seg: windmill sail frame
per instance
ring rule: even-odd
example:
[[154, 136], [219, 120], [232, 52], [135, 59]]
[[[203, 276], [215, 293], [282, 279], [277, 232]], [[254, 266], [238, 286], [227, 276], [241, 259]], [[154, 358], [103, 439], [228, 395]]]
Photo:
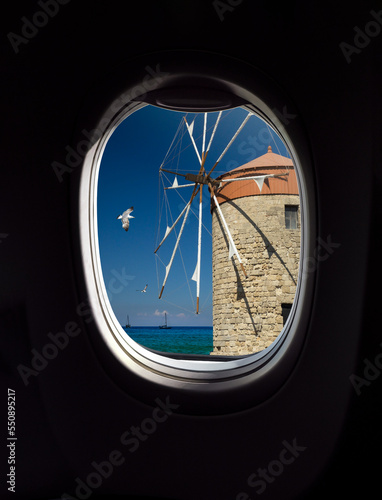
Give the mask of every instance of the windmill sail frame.
[[[206, 148], [207, 117], [207, 113], [204, 113], [204, 117], [202, 141], [201, 153], [199, 152], [194, 136], [196, 116], [189, 125], [185, 115], [183, 118], [190, 139], [194, 149], [200, 166], [198, 175], [192, 174], [182, 174], [178, 172], [174, 172], [163, 168], [164, 162], [161, 163], [160, 172], [167, 172], [175, 175], [172, 185], [164, 187], [164, 190], [175, 190], [190, 187], [194, 187], [189, 200], [185, 206], [171, 226], [167, 225], [165, 234], [154, 252], [156, 254], [184, 215], [183, 221], [173, 249], [169, 263], [165, 267], [165, 276], [159, 294], [159, 299], [161, 299], [163, 294], [184, 229], [190, 211], [191, 205], [195, 197], [199, 194], [198, 227], [198, 240], [195, 271], [190, 279], [196, 282], [196, 315], [200, 312], [199, 302], [200, 296], [201, 260], [202, 238], [203, 186], [207, 185], [217, 210], [229, 242], [228, 258], [232, 259], [235, 255], [246, 279], [247, 274], [231, 233], [220, 207], [216, 197], [216, 191], [221, 182], [211, 178], [210, 176], [229, 149], [253, 113], [249, 111], [233, 135], [208, 173], [205, 168], [206, 159], [214, 138], [223, 112], [219, 111], [214, 127]], [[182, 176], [194, 182], [191, 184], [178, 184], [178, 175]], [[181, 130], [179, 126], [177, 133]]]

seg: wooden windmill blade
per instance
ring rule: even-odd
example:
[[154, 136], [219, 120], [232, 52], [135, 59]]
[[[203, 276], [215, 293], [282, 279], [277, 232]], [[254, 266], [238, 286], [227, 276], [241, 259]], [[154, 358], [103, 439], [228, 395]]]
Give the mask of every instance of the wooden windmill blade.
[[[197, 297], [196, 306], [196, 314], [199, 314], [200, 285], [201, 259], [201, 251], [202, 229], [202, 204], [203, 188], [203, 184], [201, 184], [200, 187], [199, 212], [198, 237], [197, 262], [195, 271], [192, 279], [196, 280], [196, 299]], [[202, 159], [200, 171], [201, 175], [204, 171], [204, 164], [206, 159], [205, 144], [206, 133], [207, 117], [207, 113], [204, 113], [203, 143], [202, 146]]]

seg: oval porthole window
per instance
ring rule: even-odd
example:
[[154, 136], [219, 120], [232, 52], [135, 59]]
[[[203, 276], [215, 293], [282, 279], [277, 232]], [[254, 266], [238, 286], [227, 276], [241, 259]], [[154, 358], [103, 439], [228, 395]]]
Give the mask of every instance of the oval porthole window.
[[206, 356], [242, 356], [257, 353], [271, 346], [285, 328], [294, 302], [299, 279], [301, 234], [301, 210], [298, 172], [287, 145], [267, 122], [245, 107], [238, 107], [221, 111], [192, 113], [173, 111], [147, 104], [126, 117], [115, 129], [105, 145], [100, 163], [97, 191], [97, 216], [99, 253], [105, 290], [113, 312], [126, 335], [143, 347], [161, 353], [176, 353]]

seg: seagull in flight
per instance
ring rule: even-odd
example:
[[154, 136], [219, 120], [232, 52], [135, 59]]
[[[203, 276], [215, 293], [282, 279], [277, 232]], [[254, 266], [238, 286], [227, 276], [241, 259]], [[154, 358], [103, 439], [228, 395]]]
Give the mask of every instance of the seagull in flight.
[[134, 218], [134, 216], [130, 215], [131, 213], [134, 209], [134, 207], [130, 207], [130, 208], [123, 212], [121, 216], [120, 214], [117, 218], [118, 219], [122, 219], [122, 225], [123, 229], [127, 232], [129, 228], [129, 220], [130, 218]]
[[145, 285], [147, 286], [143, 287], [145, 288], [141, 290], [137, 290], [137, 291], [141, 291], [142, 293], [146, 293], [147, 291], [148, 284]]

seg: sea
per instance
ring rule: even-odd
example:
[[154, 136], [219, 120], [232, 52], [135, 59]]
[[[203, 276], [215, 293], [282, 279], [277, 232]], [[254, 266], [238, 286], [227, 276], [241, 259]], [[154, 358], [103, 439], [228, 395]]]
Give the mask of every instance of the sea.
[[136, 342], [145, 347], [159, 351], [166, 352], [192, 354], [209, 354], [213, 349], [213, 327], [172, 327], [168, 329], [161, 329], [158, 327], [135, 327], [131, 326], [130, 328], [123, 327], [127, 334]]

